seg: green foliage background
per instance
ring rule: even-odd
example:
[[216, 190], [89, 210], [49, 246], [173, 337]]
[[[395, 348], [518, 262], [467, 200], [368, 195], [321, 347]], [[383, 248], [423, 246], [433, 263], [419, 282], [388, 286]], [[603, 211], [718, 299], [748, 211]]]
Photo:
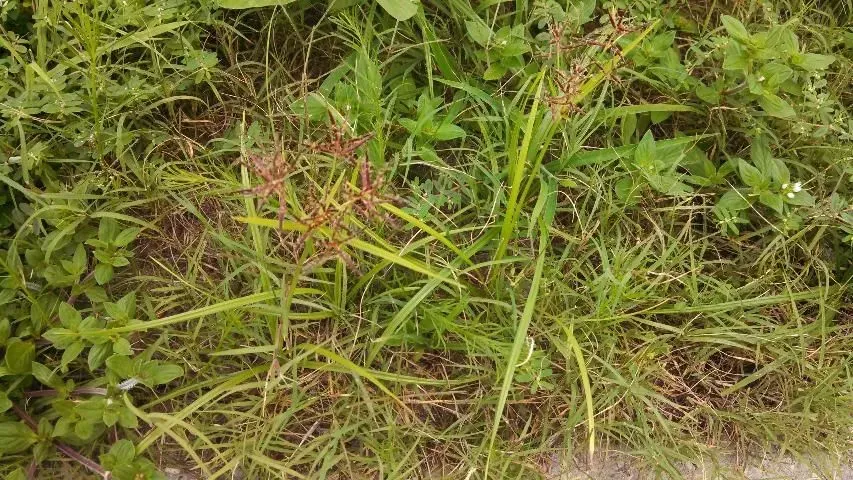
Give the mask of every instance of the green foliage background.
[[429, 478], [535, 478], [578, 456], [617, 445], [654, 473], [678, 477], [677, 465], [729, 448], [807, 452], [849, 449], [851, 426], [851, 279], [853, 275], [853, 175], [850, 2], [751, 1], [727, 2], [552, 0], [497, 2], [389, 0], [271, 1], [10, 0], [0, 3], [0, 305], [0, 472], [10, 479], [111, 474], [114, 479], [163, 478], [164, 469], [188, 466], [206, 478]]

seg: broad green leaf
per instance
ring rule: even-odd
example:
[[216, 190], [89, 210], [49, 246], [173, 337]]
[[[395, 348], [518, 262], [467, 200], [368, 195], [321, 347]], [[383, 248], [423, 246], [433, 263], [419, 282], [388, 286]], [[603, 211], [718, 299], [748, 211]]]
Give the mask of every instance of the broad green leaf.
[[112, 345], [109, 343], [94, 344], [90, 349], [87, 357], [87, 361], [90, 371], [94, 371], [102, 365], [103, 365], [105, 360], [112, 354]]
[[28, 480], [27, 474], [23, 469], [19, 467], [12, 471], [6, 478], [6, 480]]
[[0, 425], [0, 454], [12, 454], [21, 452], [25, 450], [30, 446], [37, 441], [37, 436], [31, 429], [21, 422], [2, 422]]
[[109, 453], [113, 458], [111, 459], [119, 464], [132, 462], [136, 455], [135, 448], [132, 441], [125, 439], [120, 439], [109, 449]]
[[59, 315], [60, 323], [66, 328], [72, 331], [78, 329], [82, 320], [81, 314], [72, 306], [65, 302], [61, 302], [59, 308]]
[[815, 199], [812, 195], [805, 191], [801, 191], [793, 194], [793, 197], [785, 196], [784, 201], [789, 204], [793, 205], [802, 206], [810, 206], [810, 207], [815, 205]]
[[222, 8], [229, 9], [244, 9], [274, 6], [282, 6], [291, 3], [296, 0], [216, 0], [217, 5]]
[[108, 408], [104, 410], [102, 418], [104, 423], [107, 427], [111, 427], [117, 423], [119, 419], [119, 415], [118, 411], [114, 408]]
[[125, 314], [125, 318], [134, 318], [136, 315], [136, 292], [130, 292], [124, 296], [119, 299], [116, 303], [122, 310]]
[[465, 22], [467, 31], [472, 40], [481, 46], [485, 47], [489, 42], [492, 35], [492, 31], [483, 21], [478, 19], [479, 20], [470, 20]]
[[763, 83], [774, 90], [792, 76], [793, 70], [788, 66], [778, 62], [771, 62], [764, 65], [760, 68], [760, 73], [764, 78]]
[[685, 152], [684, 160], [680, 164], [687, 169], [690, 174], [696, 177], [710, 179], [716, 176], [717, 172], [716, 166], [710, 160], [704, 150], [697, 146], [696, 146]]
[[125, 321], [131, 318], [130, 317], [125, 307], [119, 303], [109, 302], [104, 302], [103, 306], [106, 311], [107, 315], [113, 319], [119, 321]]
[[4, 391], [0, 391], [0, 414], [10, 409], [13, 405], [13, 404]]
[[64, 349], [80, 338], [79, 333], [65, 328], [52, 328], [43, 334], [42, 337], [52, 343], [56, 349]]
[[52, 434], [53, 437], [65, 437], [72, 431], [73, 425], [75, 418], [73, 417], [60, 417], [56, 422]]
[[759, 197], [759, 201], [763, 204], [771, 208], [777, 212], [781, 214], [783, 211], [783, 201], [781, 195], [777, 193], [771, 192], [762, 192]]
[[95, 278], [98, 284], [103, 285], [110, 281], [114, 275], [113, 265], [106, 263], [99, 263], [95, 268]]
[[136, 428], [138, 425], [138, 417], [128, 408], [121, 408], [119, 411], [119, 425], [126, 428]]
[[141, 228], [135, 227], [131, 227], [121, 231], [116, 237], [113, 242], [113, 244], [120, 247], [124, 247], [131, 243], [138, 235], [141, 231]]
[[780, 179], [780, 174], [777, 168], [777, 163], [773, 157], [769, 147], [767, 137], [762, 135], [753, 139], [751, 147], [751, 161], [764, 177], [777, 181]]
[[644, 172], [644, 177], [652, 188], [661, 193], [672, 196], [680, 196], [692, 192], [692, 188], [680, 181], [679, 176], [670, 174], [650, 173]]
[[813, 53], [806, 53], [802, 54], [796, 54], [792, 56], [791, 61], [792, 64], [807, 71], [812, 71], [823, 70], [827, 68], [835, 61], [835, 57], [831, 55], [825, 55]]
[[749, 43], [751, 38], [750, 34], [744, 25], [737, 19], [728, 15], [722, 15], [720, 18], [723, 25], [727, 32], [736, 40], [742, 43]]
[[8, 371], [13, 374], [26, 374], [31, 372], [31, 365], [35, 358], [35, 346], [33, 343], [16, 338], [13, 338], [6, 344], [5, 361]]
[[640, 197], [639, 193], [640, 189], [631, 176], [626, 176], [615, 183], [615, 192], [618, 198], [628, 205], [633, 205]]
[[78, 341], [70, 344], [64, 351], [60, 361], [60, 365], [63, 371], [63, 372], [67, 371], [67, 366], [81, 354], [84, 349], [84, 344]]
[[758, 101], [763, 110], [769, 115], [780, 118], [789, 118], [795, 115], [796, 113], [788, 102], [776, 95], [771, 93], [765, 93], [763, 96], [759, 97]]
[[620, 136], [623, 143], [627, 143], [631, 141], [636, 130], [637, 124], [637, 114], [626, 114], [622, 119], [620, 126]]
[[701, 84], [696, 87], [695, 92], [698, 98], [709, 104], [714, 105], [719, 104], [721, 96], [719, 91], [715, 88]]
[[507, 57], [512, 57], [524, 54], [530, 51], [530, 47], [524, 40], [519, 38], [516, 38], [511, 40], [505, 45], [500, 48], [500, 55]]
[[741, 180], [746, 184], [752, 187], [757, 188], [763, 187], [768, 182], [768, 178], [759, 170], [742, 159], [738, 162], [738, 167]]
[[106, 359], [107, 367], [121, 378], [126, 379], [133, 377], [136, 373], [136, 367], [133, 361], [128, 356], [114, 355]]
[[405, 21], [412, 17], [417, 13], [418, 5], [414, 0], [377, 0], [377, 3], [388, 13], [398, 21]]
[[129, 264], [129, 261], [126, 257], [117, 255], [111, 259], [111, 265], [114, 267], [121, 267], [125, 266]]
[[492, 63], [486, 70], [483, 74], [483, 79], [489, 81], [497, 80], [502, 78], [507, 72], [507, 68], [499, 63]]
[[117, 221], [113, 218], [109, 217], [105, 217], [100, 220], [99, 225], [99, 229], [98, 238], [101, 242], [110, 243], [114, 240], [118, 232], [118, 225]]
[[656, 145], [651, 131], [647, 131], [635, 149], [633, 161], [636, 166], [645, 173], [651, 172], [655, 172]]
[[415, 135], [420, 134], [421, 129], [421, 125], [416, 121], [412, 119], [406, 118], [401, 118], [397, 121], [399, 121], [400, 125], [404, 127], [410, 134]]
[[776, 158], [774, 158], [776, 177], [776, 182], [783, 184], [787, 183], [791, 183], [790, 172], [784, 160]]
[[748, 69], [750, 62], [750, 58], [746, 50], [744, 50], [738, 43], [730, 43], [725, 52], [723, 63], [723, 69], [730, 70], [740, 71]]
[[133, 351], [129, 342], [127, 339], [122, 337], [115, 341], [112, 346], [113, 352], [119, 355], [124, 355], [129, 356], [133, 354]]
[[787, 55], [793, 54], [799, 50], [799, 43], [796, 35], [787, 25], [775, 25], [768, 30], [766, 43], [768, 48], [772, 49], [780, 53]]
[[82, 439], [87, 439], [93, 435], [94, 431], [94, 423], [91, 421], [79, 421], [74, 426], [74, 434]]
[[672, 47], [675, 41], [676, 35], [675, 30], [670, 30], [657, 34], [648, 41], [648, 45], [644, 47], [650, 49], [653, 53], [662, 52]]
[[38, 362], [33, 361], [31, 365], [32, 375], [41, 383], [52, 388], [57, 389], [61, 388], [65, 385], [60, 377], [48, 367]]
[[143, 370], [152, 385], [166, 384], [180, 377], [184, 374], [184, 370], [180, 366], [173, 364], [161, 364], [159, 362], [149, 364], [152, 368], [143, 368]]
[[78, 245], [72, 258], [72, 264], [74, 270], [69, 272], [73, 274], [80, 275], [86, 270], [87, 262], [87, 257], [85, 248], [82, 243]]
[[4, 319], [0, 319], [0, 346], [4, 345], [11, 335], [11, 322], [6, 318], [2, 318]]
[[453, 124], [446, 123], [439, 126], [435, 131], [433, 135], [435, 139], [443, 141], [455, 139], [460, 138], [465, 136], [465, 130], [458, 126]]
[[653, 125], [657, 125], [671, 117], [672, 113], [665, 111], [654, 111], [650, 113], [649, 117]]
[[[615, 160], [622, 158], [630, 157], [634, 152], [638, 144], [632, 144], [623, 146], [584, 151], [572, 155], [566, 158], [552, 162], [546, 165], [547, 169], [552, 172], [557, 172], [567, 167], [577, 167], [587, 165], [600, 164]], [[682, 152], [698, 141], [707, 138], [715, 136], [714, 134], [700, 134], [702, 135], [689, 136], [655, 141], [657, 151], [669, 156], [673, 152]]]

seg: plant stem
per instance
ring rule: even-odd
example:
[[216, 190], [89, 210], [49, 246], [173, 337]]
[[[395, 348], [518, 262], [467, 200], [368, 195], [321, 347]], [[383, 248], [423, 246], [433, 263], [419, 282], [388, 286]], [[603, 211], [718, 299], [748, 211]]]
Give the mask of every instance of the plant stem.
[[[101, 465], [78, 452], [68, 445], [58, 441], [52, 441], [56, 449], [94, 473], [105, 479], [109, 479], [111, 476], [110, 472], [106, 471]], [[38, 426], [35, 420], [24, 410], [16, 404], [12, 404], [12, 409], [27, 426], [35, 432], [38, 432]], [[31, 464], [30, 469], [33, 469]]]

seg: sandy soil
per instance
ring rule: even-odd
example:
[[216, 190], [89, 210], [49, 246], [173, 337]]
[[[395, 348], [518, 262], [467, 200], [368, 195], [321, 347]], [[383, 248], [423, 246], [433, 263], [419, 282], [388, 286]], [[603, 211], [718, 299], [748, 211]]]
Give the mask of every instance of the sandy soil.
[[[685, 480], [853, 480], [853, 456], [827, 455], [796, 459], [789, 456], [767, 456], [745, 460], [732, 455], [722, 455], [715, 461], [709, 459], [702, 464], [687, 464], [678, 466], [679, 471]], [[561, 465], [556, 458], [550, 472], [552, 480], [641, 480], [661, 478], [643, 469], [625, 453], [610, 453], [596, 458], [591, 462], [574, 461], [571, 466]]]

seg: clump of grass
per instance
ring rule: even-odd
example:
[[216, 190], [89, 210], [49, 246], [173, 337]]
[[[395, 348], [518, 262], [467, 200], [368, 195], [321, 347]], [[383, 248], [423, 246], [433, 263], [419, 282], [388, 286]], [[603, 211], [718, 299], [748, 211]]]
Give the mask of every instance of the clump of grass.
[[727, 451], [842, 452], [850, 449], [851, 256], [850, 39], [841, 19], [850, 9], [771, 1], [762, 10], [748, 6], [540, 1], [476, 6], [460, 0], [269, 5], [185, 0], [137, 9], [108, 9], [98, 3], [0, 6], [3, 75], [0, 100], [7, 128], [0, 133], [4, 277], [0, 289], [8, 318], [1, 319], [0, 471], [11, 478], [112, 473], [113, 478], [160, 478], [169, 467], [205, 478], [547, 478], [565, 465], [615, 449], [628, 453], [651, 474], [679, 478], [681, 466]]

